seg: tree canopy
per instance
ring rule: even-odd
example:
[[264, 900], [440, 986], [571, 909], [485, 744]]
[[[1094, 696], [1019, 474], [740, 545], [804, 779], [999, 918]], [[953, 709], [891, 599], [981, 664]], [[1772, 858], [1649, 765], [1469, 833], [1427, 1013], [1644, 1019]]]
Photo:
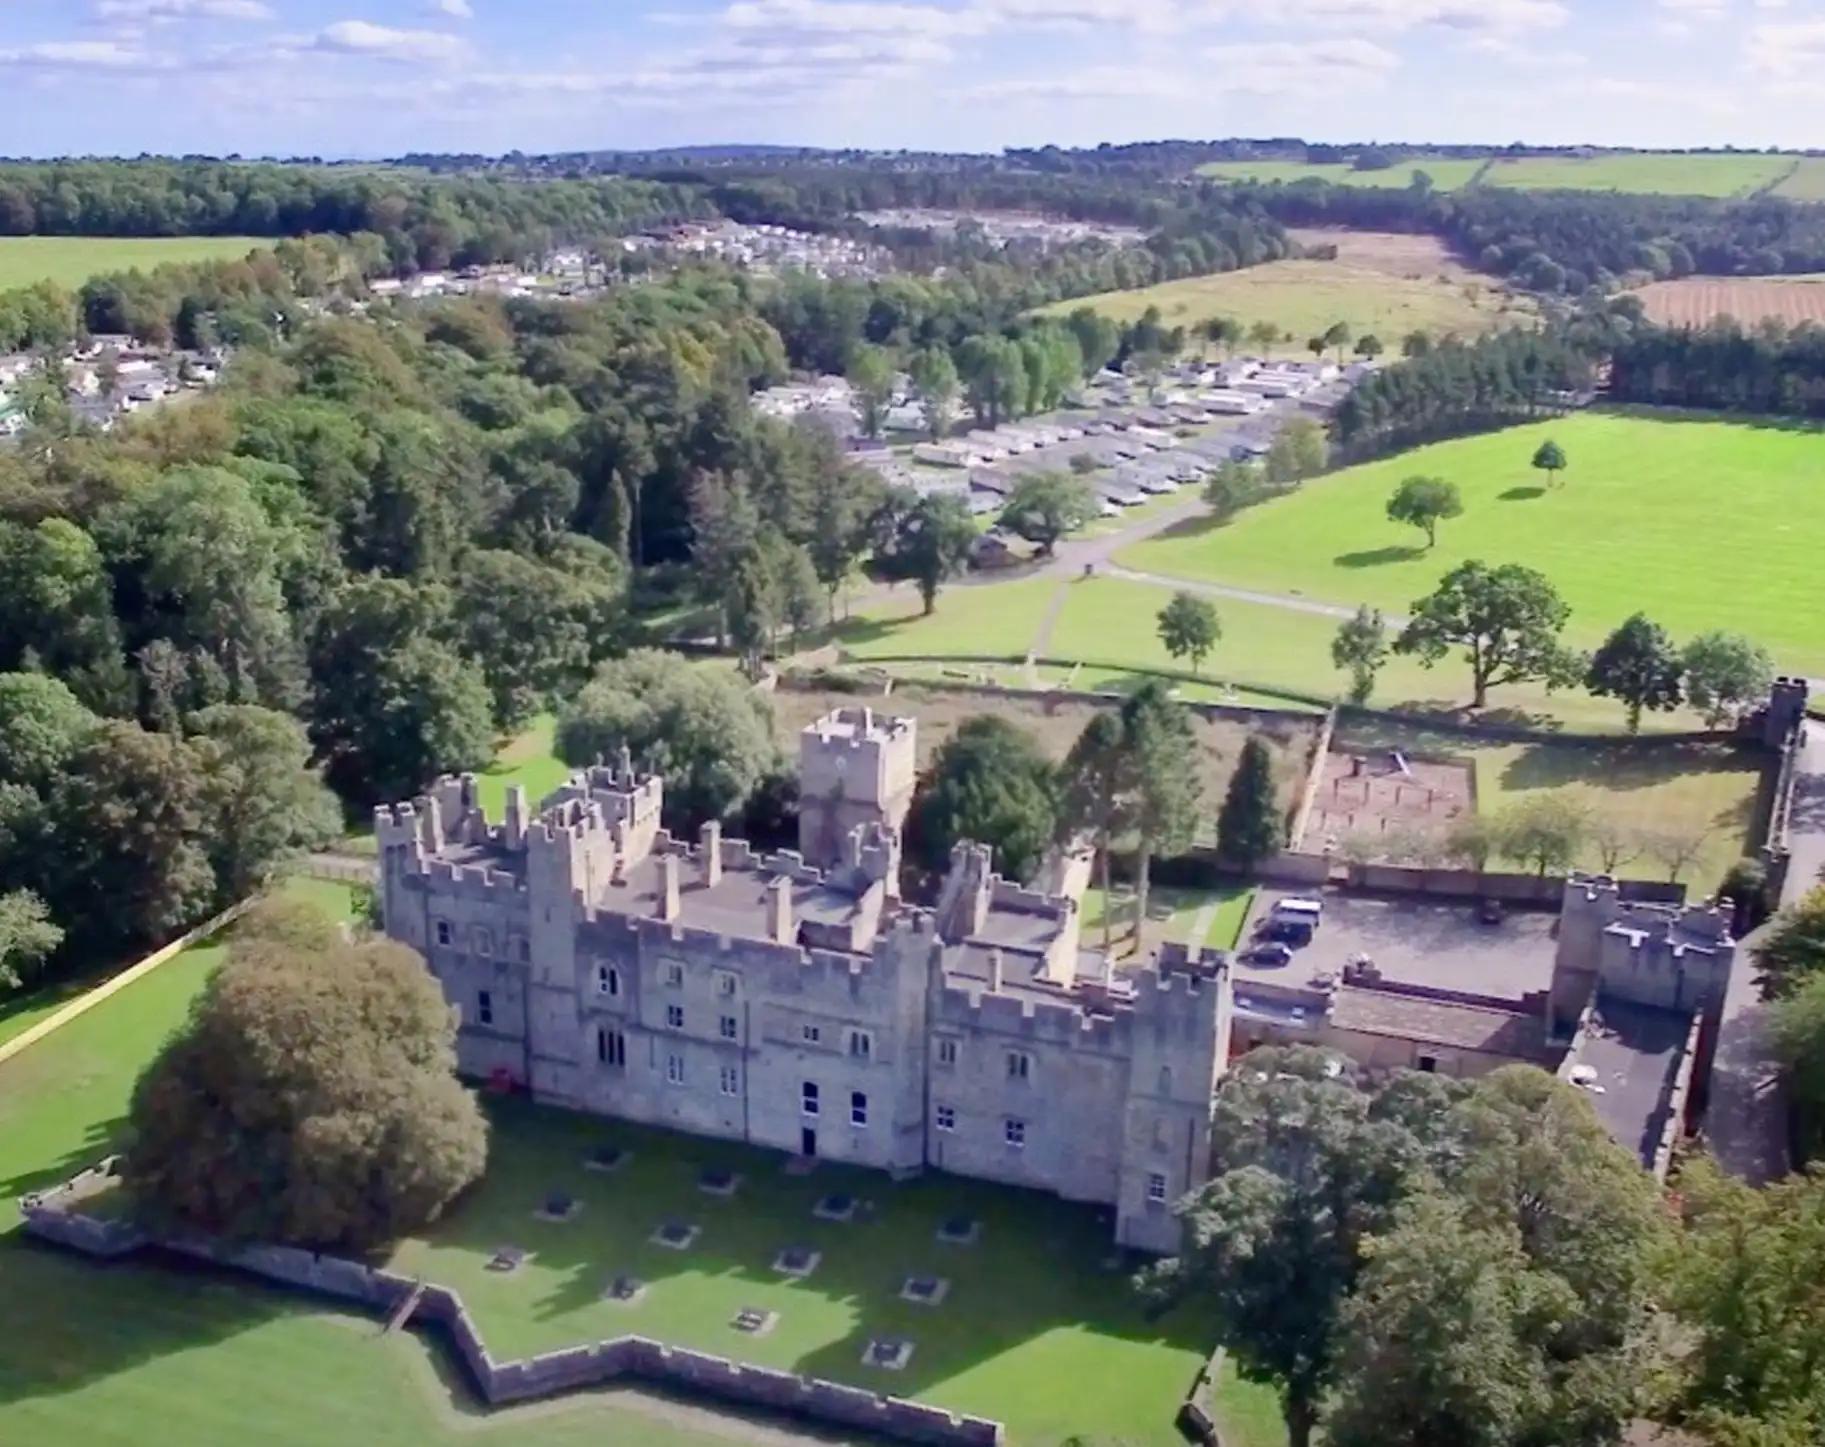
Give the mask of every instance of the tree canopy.
[[1394, 645], [1397, 652], [1416, 655], [1424, 666], [1433, 666], [1454, 647], [1461, 647], [1472, 671], [1473, 707], [1485, 707], [1489, 687], [1540, 678], [1550, 685], [1567, 680], [1571, 665], [1558, 637], [1571, 612], [1544, 574], [1517, 564], [1490, 565], [1471, 560], [1447, 572], [1434, 593], [1413, 603], [1411, 618]]
[[226, 964], [203, 988], [183, 1029], [147, 1068], [135, 1088], [129, 1118], [133, 1132], [122, 1175], [137, 1212], [157, 1230], [197, 1230], [226, 1237], [360, 1252], [384, 1245], [431, 1222], [484, 1168], [487, 1124], [473, 1097], [455, 1078], [455, 1024], [440, 987], [413, 950], [375, 937], [346, 941], [332, 922], [305, 904], [268, 903], [241, 920]]
[[966, 719], [938, 751], [916, 797], [908, 824], [908, 846], [927, 869], [940, 873], [947, 868], [953, 847], [963, 840], [991, 845], [999, 872], [1012, 879], [1030, 881], [1059, 832], [1058, 774], [1030, 734], [1000, 716], [980, 715]]

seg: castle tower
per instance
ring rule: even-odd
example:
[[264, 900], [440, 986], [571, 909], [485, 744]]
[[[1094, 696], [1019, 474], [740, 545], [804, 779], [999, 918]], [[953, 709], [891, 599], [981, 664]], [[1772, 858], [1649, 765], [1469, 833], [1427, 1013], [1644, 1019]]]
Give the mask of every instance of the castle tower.
[[869, 707], [842, 707], [809, 725], [800, 735], [800, 801], [799, 852], [809, 864], [827, 869], [845, 865], [845, 843], [858, 826], [875, 825], [899, 833], [910, 809], [916, 777], [916, 736], [913, 718], [877, 715]]

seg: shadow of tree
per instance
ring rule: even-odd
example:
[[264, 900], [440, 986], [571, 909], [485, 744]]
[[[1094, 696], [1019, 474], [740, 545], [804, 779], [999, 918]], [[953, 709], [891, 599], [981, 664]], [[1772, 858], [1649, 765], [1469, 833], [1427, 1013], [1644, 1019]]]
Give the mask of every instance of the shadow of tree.
[[1358, 569], [1409, 561], [1422, 557], [1426, 550], [1422, 547], [1410, 545], [1391, 545], [1375, 549], [1339, 554], [1332, 560], [1340, 567]]
[[1546, 490], [1539, 486], [1514, 486], [1497, 495], [1498, 500], [1511, 501], [1523, 501], [1536, 499], [1544, 495]]

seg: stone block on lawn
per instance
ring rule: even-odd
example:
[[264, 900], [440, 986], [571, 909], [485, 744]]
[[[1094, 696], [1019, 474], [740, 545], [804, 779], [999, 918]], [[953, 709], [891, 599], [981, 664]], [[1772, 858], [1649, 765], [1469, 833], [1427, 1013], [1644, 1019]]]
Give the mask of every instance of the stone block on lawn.
[[950, 1284], [948, 1279], [934, 1276], [914, 1275], [906, 1278], [899, 1294], [902, 1299], [919, 1304], [936, 1306], [942, 1304], [948, 1295]]
[[613, 1145], [604, 1145], [593, 1149], [583, 1163], [585, 1169], [600, 1173], [610, 1173], [619, 1169], [629, 1160], [629, 1152]]
[[818, 1219], [834, 1222], [848, 1222], [854, 1219], [858, 1206], [856, 1198], [846, 1193], [832, 1192], [820, 1198], [813, 1207], [813, 1213]]
[[532, 1259], [532, 1253], [513, 1245], [503, 1245], [495, 1248], [487, 1264], [487, 1270], [505, 1274], [516, 1272]]
[[811, 1275], [821, 1261], [821, 1252], [805, 1246], [786, 1246], [777, 1253], [772, 1264], [775, 1271], [787, 1276], [802, 1279]]
[[647, 1283], [636, 1277], [624, 1274], [613, 1277], [605, 1288], [603, 1295], [605, 1300], [622, 1305], [633, 1305], [643, 1298], [647, 1289]]
[[939, 1242], [952, 1245], [969, 1246], [977, 1244], [981, 1238], [982, 1230], [981, 1222], [973, 1218], [959, 1215], [947, 1218], [940, 1224], [937, 1234]]
[[701, 1229], [698, 1225], [677, 1220], [668, 1220], [660, 1225], [649, 1238], [653, 1244], [669, 1249], [681, 1251], [689, 1249], [699, 1237]]
[[723, 1198], [732, 1197], [739, 1188], [741, 1178], [737, 1173], [721, 1168], [707, 1168], [699, 1174], [699, 1188], [706, 1194]]
[[893, 1371], [903, 1370], [909, 1364], [914, 1352], [914, 1343], [909, 1339], [897, 1337], [882, 1337], [869, 1340], [863, 1355], [863, 1365]]
[[583, 1203], [563, 1190], [553, 1190], [547, 1194], [535, 1214], [537, 1218], [549, 1222], [560, 1223], [572, 1220], [581, 1212]]
[[778, 1320], [778, 1312], [759, 1308], [743, 1308], [732, 1317], [731, 1325], [736, 1329], [746, 1334], [757, 1336], [765, 1335], [773, 1329]]

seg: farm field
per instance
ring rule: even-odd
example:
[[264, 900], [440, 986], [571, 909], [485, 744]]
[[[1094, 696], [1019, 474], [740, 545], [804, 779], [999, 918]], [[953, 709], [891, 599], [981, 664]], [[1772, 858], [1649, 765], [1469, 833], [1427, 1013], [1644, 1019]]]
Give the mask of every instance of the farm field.
[[[1574, 612], [1567, 637], [1590, 646], [1633, 611], [1642, 610], [1681, 639], [1713, 627], [1740, 631], [1764, 643], [1784, 669], [1825, 673], [1825, 592], [1815, 543], [1825, 525], [1825, 433], [1785, 424], [1657, 419], [1619, 413], [1588, 413], [1423, 448], [1320, 478], [1285, 498], [1245, 512], [1223, 528], [1204, 520], [1126, 549], [1117, 561], [1146, 572], [1403, 612], [1453, 566], [1468, 559], [1527, 564], [1551, 576]], [[1427, 553], [1418, 535], [1385, 519], [1384, 504], [1400, 479], [1434, 474], [1459, 484], [1466, 512], [1441, 526], [1437, 548]], [[1529, 465], [1536, 446], [1550, 436], [1561, 444], [1571, 464], [1553, 489]]]
[[1634, 194], [1690, 195], [1718, 198], [1746, 196], [1781, 178], [1796, 163], [1794, 155], [1742, 153], [1729, 154], [1619, 153], [1587, 157], [1528, 157], [1494, 161], [1477, 184], [1512, 188], [1611, 191]]
[[1531, 315], [1531, 304], [1507, 294], [1493, 279], [1467, 275], [1447, 278], [1390, 276], [1386, 270], [1344, 261], [1287, 259], [1217, 275], [1187, 278], [1135, 290], [1106, 293], [1055, 304], [1043, 310], [1060, 316], [1087, 305], [1123, 324], [1137, 320], [1149, 307], [1158, 307], [1167, 325], [1188, 327], [1215, 316], [1233, 316], [1246, 326], [1263, 320], [1278, 325], [1290, 338], [1288, 350], [1303, 353], [1305, 339], [1342, 320], [1357, 337], [1373, 332], [1392, 348], [1410, 331], [1473, 336]]
[[1772, 194], [1795, 201], [1825, 201], [1825, 157], [1806, 156], [1800, 158], [1794, 172], [1775, 187]]
[[1825, 321], [1825, 275], [1810, 274], [1778, 277], [1724, 278], [1690, 276], [1679, 279], [1653, 282], [1630, 293], [1640, 299], [1650, 320], [1672, 327], [1700, 327], [1717, 318], [1729, 316], [1747, 327], [1769, 317], [1791, 326], [1808, 321]]
[[1456, 159], [1445, 157], [1404, 158], [1393, 166], [1382, 170], [1357, 171], [1347, 164], [1314, 164], [1290, 161], [1217, 161], [1199, 167], [1198, 174], [1209, 179], [1289, 184], [1315, 178], [1332, 184], [1381, 189], [1402, 189], [1411, 184], [1414, 170], [1425, 171], [1439, 191], [1453, 191], [1468, 183], [1484, 163], [1478, 159]]
[[155, 238], [0, 236], [0, 291], [50, 280], [72, 290], [79, 287], [94, 275], [133, 268], [145, 269], [166, 263], [240, 258], [253, 248], [272, 244], [270, 238], [214, 236]]

